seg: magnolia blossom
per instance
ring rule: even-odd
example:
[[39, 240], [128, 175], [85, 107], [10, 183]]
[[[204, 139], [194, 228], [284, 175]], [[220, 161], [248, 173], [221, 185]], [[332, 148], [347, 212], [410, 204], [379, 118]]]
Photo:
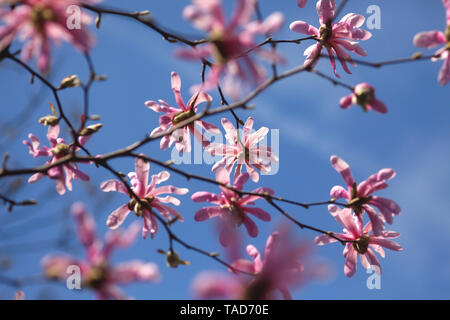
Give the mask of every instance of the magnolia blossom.
[[268, 299], [274, 290], [278, 290], [282, 295], [284, 299], [292, 299], [288, 287], [294, 285], [300, 281], [300, 274], [304, 268], [298, 260], [308, 252], [308, 247], [300, 243], [295, 243], [288, 240], [285, 234], [281, 235], [276, 231], [267, 238], [264, 256], [263, 258], [255, 246], [249, 244], [246, 249], [248, 254], [252, 257], [252, 261], [242, 259], [235, 261], [232, 265], [235, 269], [255, 274], [256, 276], [250, 283], [247, 289], [247, 294], [249, 298], [255, 299]]
[[82, 3], [96, 3], [100, 0], [89, 0], [85, 1], [73, 0], [25, 0], [11, 10], [4, 8], [0, 8], [0, 19], [5, 23], [0, 28], [0, 51], [8, 47], [17, 35], [20, 41], [26, 41], [22, 51], [22, 58], [27, 61], [33, 57], [37, 57], [37, 64], [39, 69], [44, 72], [49, 71], [51, 50], [50, 38], [58, 45], [62, 40], [70, 43], [81, 51], [86, 52], [92, 47], [94, 40], [87, 31], [86, 26], [91, 20], [90, 16], [85, 14], [80, 11], [80, 17], [73, 17], [80, 19], [80, 26], [69, 30], [70, 11], [67, 9], [72, 5], [77, 5], [80, 7]]
[[[51, 157], [45, 164], [50, 165], [74, 152], [78, 151], [80, 148], [73, 145], [67, 145], [64, 139], [59, 137], [60, 128], [58, 124], [54, 126], [49, 126], [47, 136], [50, 147], [44, 146], [40, 147], [40, 142], [36, 136], [30, 133], [28, 137], [31, 141], [25, 140], [22, 142], [29, 147], [29, 152], [34, 158], [41, 157]], [[66, 192], [66, 188], [70, 191], [72, 191], [72, 179], [80, 179], [85, 181], [89, 181], [89, 176], [79, 170], [76, 163], [72, 162], [53, 167], [47, 171], [46, 175], [51, 179], [56, 180], [56, 189], [59, 194], [62, 195]], [[42, 173], [36, 173], [29, 178], [28, 183], [34, 183], [41, 179], [46, 174]], [[90, 136], [79, 137], [78, 143], [82, 146], [89, 140]]]
[[431, 31], [418, 33], [414, 38], [414, 45], [418, 47], [430, 49], [440, 45], [444, 45], [444, 47], [438, 50], [435, 55], [432, 59], [434, 61], [440, 60], [444, 60], [444, 63], [440, 71], [438, 78], [439, 83], [443, 86], [449, 83], [450, 79], [450, 0], [442, 0], [446, 10], [447, 22], [447, 27], [444, 35], [444, 32], [435, 30]]
[[355, 86], [353, 93], [347, 96], [343, 97], [340, 101], [340, 108], [346, 109], [353, 105], [360, 105], [365, 112], [372, 110], [376, 111], [380, 113], [387, 113], [387, 108], [383, 102], [379, 100], [375, 97], [375, 88], [367, 83], [362, 83]]
[[153, 239], [158, 229], [158, 223], [153, 210], [157, 210], [163, 217], [169, 220], [173, 217], [180, 221], [184, 221], [183, 217], [174, 209], [165, 204], [169, 203], [179, 207], [181, 201], [172, 196], [168, 195], [163, 197], [162, 194], [175, 194], [182, 195], [188, 193], [188, 189], [184, 188], [179, 188], [169, 185], [156, 188], [156, 185], [168, 180], [170, 176], [170, 172], [164, 171], [152, 176], [149, 184], [148, 178], [150, 166], [149, 162], [137, 157], [135, 163], [135, 172], [130, 172], [128, 175], [131, 181], [131, 188], [134, 193], [140, 200], [137, 201], [122, 182], [117, 180], [108, 180], [103, 182], [100, 187], [104, 192], [117, 191], [129, 196], [131, 200], [117, 209], [109, 215], [106, 224], [110, 229], [116, 229], [121, 225], [132, 210], [138, 217], [142, 217], [144, 221], [142, 232], [143, 239], [150, 233]]
[[[335, 199], [345, 198], [350, 206], [355, 212], [356, 216], [362, 221], [362, 216], [363, 212], [367, 213], [372, 224], [372, 227], [375, 235], [380, 235], [384, 227], [385, 222], [392, 224], [394, 215], [401, 214], [401, 208], [392, 200], [372, 195], [376, 191], [384, 189], [388, 187], [386, 181], [394, 178], [396, 174], [394, 170], [386, 168], [381, 170], [377, 173], [372, 175], [366, 180], [358, 184], [354, 180], [349, 165], [343, 160], [334, 154], [330, 159], [331, 164], [336, 171], [340, 173], [346, 184], [346, 188], [339, 186], [334, 186], [330, 192], [330, 196]], [[372, 206], [377, 207], [381, 213], [381, 215], [376, 212]]]
[[[178, 124], [195, 116], [198, 108], [197, 106], [204, 102], [209, 103], [213, 100], [209, 95], [201, 91], [193, 95], [186, 106], [181, 96], [181, 81], [179, 76], [176, 72], [172, 72], [171, 77], [171, 83], [176, 102], [179, 108], [172, 107], [162, 100], [158, 103], [154, 101], [146, 101], [144, 104], [155, 112], [166, 113], [159, 118], [160, 126], [156, 128], [152, 131], [151, 135], [159, 134], [165, 132]], [[180, 152], [191, 152], [191, 144], [190, 135], [193, 134], [196, 139], [205, 147], [210, 143], [203, 136], [202, 132], [197, 130], [196, 124], [212, 134], [217, 134], [221, 131], [215, 126], [202, 120], [196, 120], [191, 123], [181, 128], [177, 129], [170, 134], [162, 137], [160, 144], [161, 149], [164, 150], [169, 146], [170, 147], [175, 143], [176, 149]]]
[[224, 80], [226, 93], [234, 97], [238, 96], [240, 86], [239, 81], [246, 85], [250, 84], [256, 85], [265, 79], [265, 70], [253, 61], [247, 51], [252, 51], [256, 54], [271, 61], [278, 61], [282, 60], [279, 56], [256, 46], [255, 36], [270, 34], [278, 31], [283, 23], [282, 13], [276, 12], [267, 17], [264, 21], [250, 21], [255, 10], [256, 0], [237, 0], [237, 5], [230, 21], [226, 21], [220, 0], [192, 0], [193, 4], [187, 6], [182, 15], [193, 23], [195, 27], [207, 33], [209, 42], [191, 49], [180, 49], [175, 52], [180, 57], [192, 60], [214, 60], [213, 64], [205, 82], [202, 86], [206, 90], [211, 90], [215, 88], [221, 76], [225, 74]]
[[[402, 247], [394, 241], [388, 240], [399, 237], [399, 233], [391, 231], [383, 231], [378, 236], [371, 234], [372, 228], [371, 222], [367, 223], [363, 228], [362, 220], [352, 215], [351, 209], [347, 208], [341, 209], [334, 205], [330, 205], [328, 209], [333, 217], [345, 228], [343, 234], [339, 233], [333, 233], [337, 238], [344, 241], [348, 241], [345, 246], [343, 253], [346, 260], [344, 268], [344, 272], [346, 276], [351, 277], [355, 274], [357, 267], [357, 256], [359, 255], [362, 265], [366, 269], [372, 266], [377, 273], [381, 275], [381, 266], [378, 259], [374, 253], [374, 251], [384, 258], [385, 254], [383, 247], [395, 251], [401, 251]], [[338, 241], [327, 235], [322, 235], [315, 238], [316, 244], [321, 245], [332, 243]]]
[[316, 64], [325, 46], [328, 53], [332, 68], [336, 76], [339, 76], [336, 71], [335, 55], [338, 58], [343, 68], [347, 73], [351, 73], [347, 66], [347, 62], [353, 65], [357, 65], [352, 60], [351, 56], [344, 49], [361, 56], [368, 56], [363, 48], [359, 46], [357, 40], [367, 40], [373, 35], [369, 32], [360, 28], [365, 20], [364, 16], [351, 13], [347, 14], [338, 22], [334, 23], [336, 5], [334, 0], [319, 0], [316, 6], [321, 26], [318, 29], [303, 21], [295, 21], [289, 25], [292, 31], [316, 37], [317, 43], [307, 48], [303, 54], [307, 56], [305, 64], [312, 67]]
[[[284, 299], [293, 299], [290, 294], [288, 288], [300, 285], [310, 280], [316, 275], [323, 272], [323, 268], [316, 266], [311, 270], [306, 270], [301, 262], [308, 262], [309, 246], [292, 239], [289, 233], [277, 232], [273, 232], [267, 239], [264, 258], [253, 245], [247, 245], [247, 252], [252, 257], [252, 261], [241, 259], [233, 262], [230, 271], [234, 271], [236, 275], [207, 272], [201, 273], [194, 281], [192, 287], [193, 294], [197, 297], [203, 299], [215, 299], [219, 298], [256, 300], [277, 298], [278, 291]], [[249, 280], [248, 274], [253, 275]]]
[[239, 137], [239, 132], [228, 119], [222, 118], [222, 125], [226, 132], [226, 138], [229, 144], [211, 143], [205, 150], [213, 156], [223, 156], [223, 158], [212, 167], [212, 172], [220, 168], [225, 168], [230, 174], [235, 163], [237, 163], [235, 172], [235, 176], [241, 175], [243, 165], [254, 182], [259, 182], [259, 175], [256, 169], [260, 170], [263, 174], [271, 171], [271, 162], [279, 162], [278, 158], [272, 151], [270, 147], [257, 144], [265, 138], [269, 130], [267, 127], [262, 127], [255, 132], [252, 132], [254, 121], [252, 117], [248, 117], [243, 129], [242, 137]]
[[52, 279], [64, 281], [74, 271], [69, 268], [78, 267], [81, 273], [81, 287], [95, 290], [99, 299], [123, 299], [128, 298], [119, 290], [118, 285], [139, 281], [148, 282], [155, 282], [160, 278], [157, 265], [153, 263], [146, 263], [136, 260], [115, 265], [111, 265], [109, 260], [113, 252], [118, 248], [128, 248], [134, 241], [139, 232], [140, 227], [138, 221], [131, 225], [126, 232], [116, 231], [107, 233], [103, 242], [98, 238], [95, 229], [95, 223], [93, 218], [86, 210], [83, 204], [79, 203], [75, 203], [71, 209], [71, 214], [76, 219], [78, 237], [86, 252], [86, 259], [82, 260], [64, 255], [50, 255], [43, 258], [41, 263], [46, 276]]
[[[223, 186], [220, 186], [221, 194], [216, 194], [204, 191], [194, 193], [191, 198], [196, 202], [210, 202], [216, 206], [205, 207], [197, 211], [194, 217], [196, 221], [204, 221], [211, 218], [218, 217], [221, 219], [220, 242], [223, 246], [227, 246], [232, 243], [233, 239], [234, 229], [244, 224], [250, 237], [256, 237], [258, 234], [258, 227], [249, 216], [249, 214], [264, 221], [270, 221], [271, 217], [267, 212], [259, 208], [253, 207], [254, 201], [263, 198], [262, 196], [252, 195], [245, 195], [241, 197], [239, 194]], [[219, 168], [216, 173], [216, 181], [229, 186], [230, 180], [229, 174], [224, 168]], [[237, 190], [242, 190], [244, 184], [248, 181], [249, 177], [248, 173], [243, 173], [235, 178], [233, 187]], [[252, 191], [252, 193], [273, 195], [274, 191], [271, 188], [261, 187]]]

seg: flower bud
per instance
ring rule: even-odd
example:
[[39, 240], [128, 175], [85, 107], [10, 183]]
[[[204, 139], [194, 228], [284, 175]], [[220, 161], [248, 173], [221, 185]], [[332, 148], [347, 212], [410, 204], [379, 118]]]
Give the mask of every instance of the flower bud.
[[140, 16], [145, 16], [150, 14], [150, 11], [149, 10], [145, 10], [140, 12], [137, 14]]
[[72, 75], [66, 77], [62, 80], [58, 89], [60, 90], [68, 88], [76, 87], [80, 85], [81, 83], [77, 75]]
[[373, 87], [367, 84], [363, 83], [356, 86], [354, 90], [353, 103], [356, 104], [360, 105], [366, 112], [367, 110], [367, 105], [372, 103], [374, 99], [375, 95], [375, 91]]
[[59, 118], [52, 115], [48, 115], [39, 119], [39, 123], [46, 126], [54, 126], [58, 125], [60, 120]]
[[57, 145], [50, 151], [56, 156], [64, 156], [68, 154], [70, 149], [68, 145], [61, 143]]
[[103, 125], [100, 123], [98, 123], [84, 128], [80, 131], [79, 135], [82, 136], [89, 136], [97, 132], [101, 129]]
[[166, 262], [168, 267], [173, 268], [177, 268], [180, 264], [183, 265], [189, 265], [189, 263], [190, 262], [181, 260], [177, 252], [171, 250], [164, 254], [166, 254]]

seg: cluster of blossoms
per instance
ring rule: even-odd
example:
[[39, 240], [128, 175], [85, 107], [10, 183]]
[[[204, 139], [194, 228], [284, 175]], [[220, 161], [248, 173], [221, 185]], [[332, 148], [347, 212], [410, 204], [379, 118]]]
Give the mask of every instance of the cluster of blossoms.
[[[199, 106], [204, 102], [206, 112], [213, 100], [208, 93], [222, 84], [226, 92], [233, 97], [239, 96], [241, 85], [255, 86], [265, 80], [265, 70], [251, 58], [253, 53], [274, 63], [283, 60], [275, 51], [266, 51], [257, 44], [256, 37], [260, 35], [268, 36], [279, 30], [284, 22], [281, 13], [275, 12], [264, 20], [252, 19], [256, 9], [257, 0], [237, 0], [237, 6], [230, 20], [226, 20], [220, 0], [195, 0], [184, 9], [183, 16], [208, 35], [206, 41], [190, 48], [177, 50], [177, 55], [183, 58], [201, 61], [211, 69], [202, 84], [194, 87], [194, 93], [186, 104], [182, 97], [180, 76], [174, 71], [171, 75], [171, 85], [177, 107], [173, 107], [163, 100], [144, 102], [149, 109], [162, 114], [159, 119], [159, 126], [151, 131], [151, 137], [161, 137], [160, 146], [162, 151], [173, 146], [180, 153], [191, 152], [191, 134], [210, 155], [223, 157], [212, 166], [220, 194], [203, 191], [195, 192], [190, 198], [195, 202], [207, 202], [213, 205], [199, 209], [193, 217], [196, 222], [218, 217], [219, 223], [219, 241], [225, 248], [235, 245], [236, 232], [243, 224], [250, 237], [257, 238], [259, 230], [252, 216], [266, 222], [272, 221], [270, 214], [255, 205], [256, 201], [270, 198], [275, 194], [271, 188], [260, 187], [250, 192], [242, 191], [248, 180], [259, 183], [259, 172], [263, 174], [270, 172], [271, 164], [280, 161], [272, 149], [260, 143], [268, 134], [268, 128], [262, 127], [255, 131], [253, 117], [248, 118], [241, 131], [226, 118], [220, 119], [228, 144], [212, 142], [202, 133], [202, 129], [213, 135], [222, 133], [218, 127], [199, 118]], [[342, 208], [331, 204], [328, 209], [337, 222], [344, 227], [343, 233], [322, 234], [314, 239], [318, 246], [339, 241], [344, 242], [345, 274], [350, 277], [356, 273], [358, 255], [364, 268], [375, 266], [378, 273], [382, 271], [375, 252], [384, 257], [384, 248], [400, 252], [403, 248], [391, 240], [398, 237], [398, 233], [385, 230], [385, 224], [392, 224], [395, 216], [401, 213], [400, 207], [392, 200], [373, 195], [377, 191], [387, 188], [387, 181], [395, 177], [395, 170], [383, 169], [359, 184], [355, 182], [348, 164], [337, 156], [331, 156], [331, 164], [345, 181], [346, 187], [336, 186], [330, 190], [332, 201], [347, 199]], [[302, 264], [308, 251], [304, 245], [294, 241], [284, 232], [275, 232], [268, 238], [263, 259], [255, 246], [247, 245], [247, 251], [254, 261], [239, 259], [231, 264], [233, 272], [247, 273], [253, 276], [250, 281], [242, 275], [201, 274], [194, 283], [194, 293], [203, 298], [222, 297], [260, 299], [272, 298], [277, 290], [287, 299], [291, 297], [288, 288], [314, 276], [305, 272]], [[83, 284], [97, 291], [100, 298], [124, 298], [115, 285], [134, 281], [156, 281], [159, 274], [155, 265], [136, 261], [112, 267], [108, 262], [113, 250], [130, 246], [141, 227], [139, 223], [132, 224], [125, 234], [117, 231], [108, 233], [104, 243], [97, 239], [93, 219], [79, 203], [71, 207], [78, 226], [78, 235], [87, 252], [86, 262], [63, 256], [47, 256], [42, 262], [46, 275], [51, 278], [65, 280], [67, 266], [74, 265], [80, 266]], [[50, 39], [56, 41], [65, 40], [86, 53], [94, 42], [85, 28], [70, 30], [66, 28], [67, 6], [82, 2], [74, 0], [25, 0], [14, 6], [0, 9], [0, 50], [7, 50], [16, 37], [27, 42], [22, 51], [24, 61], [36, 56], [40, 71], [48, 71], [50, 64]], [[135, 159], [135, 171], [128, 174], [130, 186], [123, 180], [106, 180], [99, 187], [105, 192], [115, 191], [127, 195], [127, 201], [109, 215], [105, 224], [111, 229], [117, 229], [131, 212], [143, 219], [142, 236], [154, 238], [161, 223], [169, 227], [176, 221], [183, 222], [183, 216], [170, 205], [179, 206], [181, 202], [172, 195], [187, 195], [188, 189], [168, 185], [156, 187], [170, 178], [169, 172], [165, 171], [149, 176], [150, 162], [143, 153]], [[290, 30], [307, 35], [315, 43], [305, 50], [307, 67], [314, 68], [326, 48], [334, 75], [339, 76], [336, 69], [336, 58], [346, 73], [350, 73], [347, 63], [355, 65], [348, 51], [361, 56], [368, 55], [358, 42], [370, 39], [371, 33], [361, 28], [366, 18], [351, 12], [335, 23], [336, 5], [334, 0], [319, 0], [316, 4], [320, 27], [316, 28], [303, 21], [295, 21], [290, 24]], [[79, 133], [73, 144], [67, 144], [59, 135], [59, 118], [46, 117], [41, 123], [48, 125], [49, 147], [42, 147], [36, 136], [29, 134], [29, 140], [24, 141], [33, 157], [50, 157], [46, 164], [52, 168], [35, 174], [27, 181], [32, 184], [46, 175], [56, 181], [56, 189], [61, 195], [72, 188], [72, 180], [88, 180], [89, 176], [78, 170], [77, 161], [57, 162], [75, 155], [99, 129], [98, 125]], [[435, 54], [435, 59], [446, 59], [438, 80], [443, 86], [450, 81], [450, 0], [443, 0], [447, 13], [447, 28], [445, 32], [433, 31], [418, 34], [413, 41], [419, 47], [432, 48], [442, 43], [446, 46]], [[388, 112], [385, 104], [376, 98], [374, 86], [364, 82], [353, 87], [353, 92], [339, 101], [341, 108], [346, 109], [353, 105], [360, 105], [364, 111]], [[82, 25], [89, 23], [89, 17], [82, 13]], [[298, 0], [297, 5], [302, 8], [307, 5], [307, 0]], [[83, 3], [95, 3], [100, 1], [90, 0]], [[369, 221], [364, 225], [366, 215]]]
[[123, 232], [120, 230], [112, 231], [106, 235], [103, 242], [97, 237], [93, 218], [86, 210], [83, 204], [79, 203], [72, 204], [71, 212], [76, 222], [79, 240], [84, 247], [86, 252], [86, 259], [82, 260], [64, 255], [51, 255], [47, 256], [42, 259], [42, 264], [45, 274], [48, 278], [63, 281], [67, 280], [69, 267], [78, 267], [81, 275], [81, 282], [80, 286], [84, 288], [89, 288], [95, 291], [99, 299], [126, 299], [127, 297], [119, 290], [118, 285], [136, 282], [154, 282], [159, 280], [160, 276], [156, 264], [152, 263], [147, 263], [137, 260], [132, 261], [115, 265], [111, 265], [109, 260], [113, 252], [119, 248], [128, 248], [134, 241], [139, 231], [140, 227], [138, 222], [131, 224], [129, 228]]
[[205, 82], [201, 86], [203, 90], [208, 91], [216, 88], [223, 75], [224, 91], [233, 98], [239, 96], [238, 92], [241, 84], [245, 85], [249, 84], [256, 85], [262, 82], [265, 77], [264, 69], [249, 57], [248, 52], [253, 51], [262, 58], [272, 61], [279, 61], [283, 59], [279, 56], [256, 46], [255, 37], [259, 35], [267, 35], [278, 31], [283, 23], [283, 15], [278, 12], [273, 13], [263, 21], [252, 20], [252, 16], [255, 12], [257, 0], [237, 0], [237, 4], [230, 21], [226, 21], [220, 0], [192, 0], [193, 4], [186, 7], [183, 13], [184, 17], [192, 22], [195, 27], [207, 33], [209, 41], [205, 44], [188, 50], [182, 49], [177, 50], [177, 56], [185, 59], [206, 61], [209, 57], [214, 60]]
[[[79, 18], [80, 26], [72, 29], [68, 29], [68, 8], [74, 5], [80, 7], [82, 3], [88, 3], [95, 4], [102, 0], [24, 0], [17, 4], [11, 11], [5, 7], [0, 7], [0, 20], [6, 24], [0, 27], [0, 50], [8, 48], [16, 37], [20, 40], [26, 42], [22, 50], [22, 58], [26, 61], [34, 57], [37, 58], [37, 64], [39, 69], [43, 72], [48, 72], [50, 67], [51, 47], [51, 39], [58, 45], [62, 40], [72, 44], [76, 48], [83, 52], [88, 52], [94, 43], [93, 37], [87, 32], [86, 26], [91, 22], [91, 17], [80, 11], [80, 16]], [[1, 0], [0, 5], [8, 5], [11, 1], [5, 0]]]
[[[327, 271], [323, 266], [315, 263], [310, 266], [310, 249], [308, 245], [292, 238], [288, 229], [283, 228], [281, 232], [274, 232], [268, 237], [263, 258], [257, 248], [249, 244], [246, 249], [252, 260], [238, 259], [232, 263], [232, 267], [229, 271], [237, 274], [229, 274], [205, 271], [195, 278], [192, 285], [193, 294], [197, 297], [203, 299], [247, 299], [251, 300], [272, 299], [278, 298], [278, 293], [285, 299], [292, 299], [289, 288], [301, 285], [318, 276], [324, 276]], [[252, 275], [250, 281], [248, 275]], [[247, 275], [243, 275], [244, 271]]]
[[[390, 231], [385, 231], [385, 223], [393, 224], [393, 216], [401, 213], [400, 207], [392, 200], [373, 195], [375, 191], [387, 188], [386, 181], [391, 179], [395, 176], [395, 172], [391, 169], [382, 169], [377, 173], [372, 175], [366, 180], [358, 184], [354, 180], [349, 165], [343, 160], [337, 156], [332, 156], [330, 160], [332, 165], [345, 181], [347, 188], [340, 186], [334, 186], [329, 193], [332, 199], [347, 199], [347, 208], [341, 209], [334, 205], [329, 205], [329, 211], [336, 221], [344, 227], [344, 234], [334, 233], [335, 238], [325, 234], [320, 236], [316, 237], [315, 241], [318, 245], [322, 245], [334, 242], [338, 239], [346, 243], [343, 253], [346, 260], [344, 270], [345, 274], [349, 277], [353, 276], [356, 271], [357, 261], [357, 257], [359, 254], [363, 268], [367, 269], [373, 265], [376, 272], [381, 273], [381, 267], [379, 262], [373, 251], [377, 252], [380, 256], [384, 257], [385, 253], [382, 247], [397, 251], [401, 251], [402, 247], [389, 239], [399, 237], [398, 233]], [[367, 213], [370, 221], [363, 227], [363, 220], [364, 213]], [[379, 210], [378, 214], [373, 207], [375, 207]]]

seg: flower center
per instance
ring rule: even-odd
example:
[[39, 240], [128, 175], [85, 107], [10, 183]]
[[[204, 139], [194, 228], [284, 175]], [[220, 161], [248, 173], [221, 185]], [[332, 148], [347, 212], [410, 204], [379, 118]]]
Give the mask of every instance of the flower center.
[[173, 125], [175, 125], [196, 115], [195, 111], [191, 108], [187, 111], [181, 111], [176, 114], [175, 115], [172, 121]]
[[357, 252], [361, 254], [365, 254], [367, 251], [368, 250], [370, 237], [366, 234], [365, 234], [360, 237], [361, 238], [356, 239], [356, 241], [352, 243], [353, 247]]
[[155, 198], [151, 196], [143, 198], [141, 198], [139, 203], [136, 199], [131, 199], [128, 204], [128, 209], [134, 212], [135, 212], [136, 216], [141, 217], [143, 214], [143, 210], [146, 209], [150, 208], [150, 205], [151, 203]]
[[69, 146], [63, 143], [59, 143], [61, 144], [57, 144], [50, 152], [56, 156], [65, 156], [69, 154], [70, 150]]
[[210, 42], [214, 44], [214, 48], [213, 57], [215, 62], [220, 65], [225, 65], [228, 60], [232, 59], [234, 54], [238, 52], [236, 49], [236, 44], [232, 44], [231, 41], [224, 32], [223, 30], [213, 30], [209, 35]]
[[323, 45], [329, 48], [330, 46], [330, 44], [328, 42], [332, 37], [333, 34], [332, 25], [331, 23], [325, 23], [327, 24], [322, 24], [319, 30], [319, 34], [320, 38], [319, 39]]
[[91, 269], [87, 275], [87, 276], [84, 281], [86, 286], [95, 289], [100, 289], [103, 285], [105, 282], [107, 278], [107, 268], [106, 264], [102, 264], [95, 266]]
[[362, 206], [370, 201], [372, 198], [371, 196], [367, 197], [359, 197], [357, 194], [357, 186], [356, 182], [354, 182], [351, 189], [350, 199], [348, 202], [349, 206], [354, 210], [355, 214], [359, 215], [362, 214], [363, 210]]
[[359, 87], [355, 88], [354, 94], [352, 99], [354, 104], [357, 104], [361, 106], [364, 110], [364, 111], [368, 111], [366, 106], [372, 103], [374, 99], [374, 92], [372, 88], [368, 87], [364, 86], [366, 87]]
[[258, 300], [267, 299], [267, 294], [270, 290], [271, 288], [271, 284], [269, 280], [265, 277], [257, 276], [254, 280], [250, 282], [245, 291], [243, 299], [246, 300]]
[[53, 20], [55, 16], [52, 10], [42, 5], [38, 5], [34, 6], [31, 12], [30, 17], [31, 20], [33, 25], [37, 28], [42, 28], [45, 23], [45, 22]]
[[244, 212], [240, 206], [236, 203], [237, 199], [233, 198], [231, 199], [233, 204], [221, 206], [221, 207], [229, 210], [231, 219], [234, 224], [238, 227], [242, 225], [245, 219], [245, 215]]
[[[236, 159], [241, 160], [242, 160], [242, 156], [244, 156], [244, 161], [249, 162], [250, 155], [250, 151], [248, 147], [244, 147], [244, 151], [243, 149], [236, 157]], [[241, 161], [240, 163], [242, 163]]]

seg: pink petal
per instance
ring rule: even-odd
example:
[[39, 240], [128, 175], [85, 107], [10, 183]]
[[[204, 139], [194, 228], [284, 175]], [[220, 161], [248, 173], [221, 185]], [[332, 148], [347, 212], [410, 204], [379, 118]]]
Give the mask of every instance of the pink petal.
[[244, 220], [244, 225], [249, 235], [250, 236], [254, 238], [257, 237], [258, 233], [258, 228], [256, 224], [251, 219], [246, 216]]
[[333, 199], [342, 199], [340, 198], [349, 199], [350, 197], [346, 189], [341, 186], [335, 186], [331, 189], [330, 193], [330, 197]]
[[97, 239], [95, 222], [91, 215], [87, 211], [83, 203], [77, 202], [72, 205], [70, 210], [72, 215], [75, 217], [77, 224], [77, 232], [81, 243], [88, 249], [96, 243]]
[[246, 248], [247, 253], [251, 256], [254, 262], [254, 272], [258, 273], [261, 272], [261, 271], [263, 267], [263, 263], [261, 259], [261, 256], [257, 248], [252, 245], [248, 245]]
[[105, 192], [109, 192], [113, 191], [120, 192], [124, 194], [128, 195], [128, 191], [124, 184], [120, 181], [116, 180], [111, 179], [113, 180], [108, 180], [101, 183], [100, 188]]
[[335, 1], [336, 0], [319, 0], [316, 5], [317, 12], [320, 20], [321, 24], [324, 24], [333, 19], [334, 19]]
[[136, 158], [135, 163], [135, 170], [137, 178], [140, 183], [141, 187], [145, 190], [145, 188], [148, 184], [148, 177], [149, 173], [150, 165], [149, 161], [140, 158]]
[[192, 195], [191, 198], [194, 202], [208, 202], [216, 204], [219, 204], [221, 199], [219, 195], [204, 191], [200, 191], [202, 192], [197, 192]]
[[350, 188], [351, 188], [354, 182], [354, 181], [349, 165], [343, 160], [334, 154], [330, 159], [331, 164], [336, 171], [341, 174], [342, 177], [346, 183], [346, 185]]
[[447, 50], [447, 58], [446, 58], [442, 67], [439, 74], [438, 79], [439, 83], [443, 86], [448, 84], [450, 81], [450, 55]]
[[416, 34], [413, 41], [415, 46], [422, 48], [426, 48], [429, 49], [437, 46], [446, 42], [445, 35], [440, 31], [430, 31], [426, 32], [423, 32]]
[[388, 110], [385, 104], [381, 101], [375, 98], [372, 104], [372, 109], [378, 112], [383, 114], [387, 113]]
[[399, 244], [393, 241], [385, 239], [384, 237], [380, 236], [381, 237], [373, 236], [371, 237], [370, 238], [370, 243], [372, 244], [376, 244], [391, 250], [398, 251], [402, 251], [403, 249]]
[[262, 209], [253, 207], [242, 207], [245, 213], [246, 212], [247, 212], [253, 215], [263, 221], [267, 221], [265, 222], [271, 221], [271, 216], [267, 212]]
[[155, 282], [159, 280], [160, 276], [157, 265], [153, 263], [145, 263], [141, 261], [136, 260], [132, 261], [119, 264], [113, 267], [110, 271], [111, 280], [116, 283], [126, 284], [133, 282]]
[[299, 33], [309, 35], [317, 35], [319, 34], [318, 30], [314, 27], [303, 21], [295, 21], [291, 23], [289, 27], [290, 30]]
[[216, 206], [212, 207], [205, 207], [199, 210], [195, 213], [194, 219], [199, 222], [202, 221], [222, 215], [225, 213], [223, 208]]
[[346, 96], [342, 98], [341, 98], [339, 103], [341, 108], [344, 109], [346, 109], [353, 105], [353, 94], [349, 94], [351, 95]]
[[186, 106], [184, 105], [183, 98], [182, 100], [180, 89], [181, 91], [181, 80], [179, 76], [176, 72], [172, 72], [171, 75], [171, 85], [173, 92], [174, 93], [177, 105], [184, 110], [187, 110]]
[[356, 251], [352, 246], [350, 243], [346, 244], [346, 248], [348, 251], [346, 257], [344, 268], [344, 272], [347, 277], [351, 277], [355, 274], [357, 267], [357, 253]]
[[[240, 259], [235, 261], [230, 265], [234, 268], [234, 269], [252, 274], [256, 272], [255, 271], [254, 263], [248, 260]], [[234, 273], [234, 270], [230, 270], [233, 271]]]
[[106, 225], [111, 229], [117, 229], [123, 222], [130, 212], [130, 209], [128, 208], [128, 204], [125, 204], [117, 209], [113, 212], [111, 213], [107, 219]]
[[382, 218], [376, 212], [373, 208], [368, 205], [364, 205], [364, 208], [368, 215], [371, 222], [371, 224], [373, 231], [375, 235], [380, 235], [384, 228], [384, 222]]

